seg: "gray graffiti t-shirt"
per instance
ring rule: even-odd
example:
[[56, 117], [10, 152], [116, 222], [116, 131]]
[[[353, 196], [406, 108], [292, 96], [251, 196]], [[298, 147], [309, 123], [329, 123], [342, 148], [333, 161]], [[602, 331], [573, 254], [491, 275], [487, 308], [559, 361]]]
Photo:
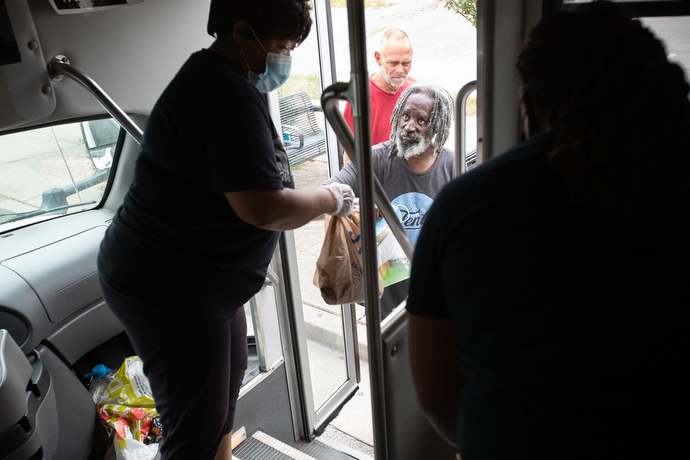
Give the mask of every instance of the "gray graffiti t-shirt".
[[[411, 239], [415, 245], [426, 214], [436, 196], [444, 186], [453, 179], [454, 163], [454, 153], [450, 150], [444, 147], [431, 168], [423, 172], [414, 171], [403, 158], [389, 156], [391, 142], [387, 141], [373, 147], [372, 152], [373, 169], [375, 174], [391, 202], [399, 211], [404, 225]], [[350, 185], [358, 196], [356, 173], [353, 163], [349, 162], [344, 168], [324, 183], [327, 184], [335, 182]]]
[[[403, 158], [395, 156], [389, 156], [391, 142], [387, 141], [372, 147], [372, 156], [373, 170], [392, 204], [399, 212], [403, 224], [413, 244], [417, 242], [418, 236], [428, 211], [437, 195], [446, 184], [452, 180], [454, 172], [454, 153], [450, 150], [444, 147], [433, 165], [427, 171], [419, 172], [411, 168]], [[407, 297], [408, 282], [404, 281], [385, 288], [381, 301], [383, 315], [387, 314]], [[334, 182], [346, 184], [352, 187], [356, 195], [360, 196], [357, 186], [357, 174], [352, 162], [349, 163], [323, 184], [329, 184]]]

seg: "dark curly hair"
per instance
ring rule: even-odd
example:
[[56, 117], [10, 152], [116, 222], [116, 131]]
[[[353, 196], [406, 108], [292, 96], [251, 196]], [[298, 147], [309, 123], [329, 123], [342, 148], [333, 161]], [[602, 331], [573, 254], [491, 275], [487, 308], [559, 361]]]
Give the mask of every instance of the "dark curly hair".
[[690, 107], [688, 96], [690, 89], [679, 66], [668, 62], [663, 44], [636, 20], [631, 19], [621, 7], [609, 2], [596, 2], [546, 16], [530, 32], [519, 52], [516, 67], [521, 86], [521, 97], [530, 121], [543, 131], [554, 131], [556, 138], [556, 148], [550, 152], [550, 165], [563, 176], [568, 185], [572, 203], [593, 205], [628, 222], [649, 221], [665, 213], [684, 212], [689, 203]]
[[240, 20], [246, 20], [250, 25], [260, 40], [271, 38], [282, 40], [294, 40], [299, 44], [303, 42], [309, 34], [312, 24], [310, 13], [310, 4], [308, 0], [211, 0], [207, 31], [209, 35], [222, 39], [232, 32], [235, 23]]

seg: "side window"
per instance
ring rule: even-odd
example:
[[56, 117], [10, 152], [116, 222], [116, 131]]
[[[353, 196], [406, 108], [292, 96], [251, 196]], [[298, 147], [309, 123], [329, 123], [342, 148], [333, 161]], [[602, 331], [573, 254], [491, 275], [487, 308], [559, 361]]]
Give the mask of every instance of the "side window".
[[93, 208], [102, 201], [121, 129], [113, 119], [108, 119], [72, 123], [47, 127], [0, 136], [0, 233], [25, 225]]

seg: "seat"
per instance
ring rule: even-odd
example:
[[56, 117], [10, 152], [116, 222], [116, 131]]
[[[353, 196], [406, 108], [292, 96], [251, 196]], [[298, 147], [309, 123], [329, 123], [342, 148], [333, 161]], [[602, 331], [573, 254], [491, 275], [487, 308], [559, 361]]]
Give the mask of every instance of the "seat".
[[278, 98], [281, 117], [281, 127], [283, 139], [291, 166], [292, 168], [326, 153], [325, 134], [317, 122], [315, 112], [322, 111], [319, 105], [313, 104], [306, 92], [302, 91]]
[[108, 436], [103, 428], [89, 392], [66, 364], [44, 344], [40, 344], [29, 356], [25, 356], [8, 331], [0, 328], [0, 460], [44, 459], [49, 460], [76, 459], [103, 459], [108, 442]]
[[45, 371], [40, 359], [29, 362], [7, 330], [0, 329], [0, 414], [0, 459], [13, 459], [36, 458], [36, 454], [40, 452], [40, 458], [51, 458], [57, 448], [58, 435], [56, 411], [56, 397], [49, 373]]

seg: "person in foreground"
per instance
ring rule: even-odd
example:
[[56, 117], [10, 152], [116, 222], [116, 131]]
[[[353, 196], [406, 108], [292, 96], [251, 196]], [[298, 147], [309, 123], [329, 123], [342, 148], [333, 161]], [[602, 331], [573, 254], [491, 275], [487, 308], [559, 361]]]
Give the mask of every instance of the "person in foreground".
[[308, 36], [312, 23], [307, 0], [211, 0], [208, 33], [217, 39], [211, 46], [192, 55], [175, 76], [154, 107], [147, 124], [132, 185], [103, 240], [97, 261], [103, 295], [111, 309], [123, 324], [137, 354], [142, 358], [163, 427], [162, 459], [232, 459], [231, 436], [238, 395], [247, 364], [246, 323], [243, 306], [261, 288], [281, 230], [294, 229], [325, 213], [345, 216], [351, 212], [354, 195], [349, 187], [339, 185], [311, 192], [295, 191], [287, 156], [269, 114], [263, 94], [274, 90], [289, 77], [291, 51]]
[[494, 459], [673, 458], [688, 438], [677, 416], [687, 412], [687, 390], [683, 367], [688, 346], [687, 298], [690, 185], [690, 89], [679, 66], [668, 62], [661, 42], [613, 3], [597, 2], [547, 16], [532, 30], [518, 53], [517, 67], [527, 140], [451, 182], [438, 196], [428, 214], [415, 251], [408, 303], [411, 370], [420, 406], [441, 436], [458, 449], [463, 460]]
[[[397, 102], [391, 117], [389, 140], [373, 147], [372, 154], [373, 170], [391, 202], [400, 212], [403, 225], [411, 239], [415, 244], [427, 212], [441, 188], [454, 177], [454, 153], [444, 146], [449, 134], [453, 117], [453, 100], [446, 90], [436, 86], [417, 84], [407, 89]], [[407, 280], [386, 287], [380, 302], [383, 319], [407, 297], [408, 284]], [[346, 184], [357, 193], [357, 172], [353, 163], [349, 162], [323, 185]]]

